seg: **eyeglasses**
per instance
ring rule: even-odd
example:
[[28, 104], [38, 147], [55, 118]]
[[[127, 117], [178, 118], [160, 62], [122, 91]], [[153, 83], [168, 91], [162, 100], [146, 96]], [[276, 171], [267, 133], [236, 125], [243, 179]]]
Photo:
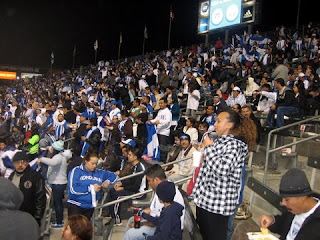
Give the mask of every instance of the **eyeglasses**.
[[29, 162], [26, 160], [17, 160], [19, 161], [14, 161], [13, 163], [18, 165], [22, 164], [26, 164]]

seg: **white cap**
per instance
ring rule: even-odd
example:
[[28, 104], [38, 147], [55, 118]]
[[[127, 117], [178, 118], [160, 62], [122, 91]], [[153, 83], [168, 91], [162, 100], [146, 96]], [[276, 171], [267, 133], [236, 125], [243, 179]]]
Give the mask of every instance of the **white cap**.
[[300, 73], [299, 73], [298, 77], [304, 77], [306, 75], [302, 72]]
[[241, 92], [240, 88], [237, 86], [233, 88], [233, 91], [237, 91]]

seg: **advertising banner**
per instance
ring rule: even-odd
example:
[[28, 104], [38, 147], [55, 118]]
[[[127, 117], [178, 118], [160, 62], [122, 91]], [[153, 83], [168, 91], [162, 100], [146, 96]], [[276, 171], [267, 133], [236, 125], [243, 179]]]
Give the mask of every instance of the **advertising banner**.
[[10, 72], [4, 71], [0, 71], [0, 79], [7, 80], [16, 80], [17, 74], [16, 72]]
[[200, 33], [204, 33], [208, 32], [209, 28], [209, 21], [210, 5], [209, 1], [200, 1], [199, 8], [199, 13], [198, 28], [198, 32]]

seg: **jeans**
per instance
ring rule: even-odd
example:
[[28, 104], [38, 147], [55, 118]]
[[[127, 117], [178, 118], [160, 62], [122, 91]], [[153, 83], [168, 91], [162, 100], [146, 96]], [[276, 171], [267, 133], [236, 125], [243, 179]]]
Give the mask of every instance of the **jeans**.
[[[129, 227], [129, 224], [134, 222], [133, 217], [130, 217], [128, 221], [123, 239], [124, 240], [145, 240], [145, 235], [149, 236], [153, 236], [156, 229], [156, 227], [142, 226], [139, 228], [138, 229]], [[141, 222], [145, 222], [147, 220], [142, 219]]]
[[196, 110], [192, 109], [188, 109], [187, 107], [186, 111], [186, 115], [188, 116], [192, 116], [191, 117], [195, 118]]
[[274, 115], [277, 114], [276, 127], [278, 128], [283, 126], [284, 124], [284, 116], [290, 116], [299, 113], [298, 108], [290, 106], [280, 106], [275, 110], [270, 110], [268, 114], [267, 121], [268, 126], [273, 127], [274, 125], [273, 123], [274, 119]]
[[62, 224], [63, 218], [63, 205], [62, 201], [64, 197], [64, 192], [66, 188], [67, 184], [53, 184], [51, 185], [52, 189], [53, 199], [55, 211], [56, 213], [56, 223], [58, 224]]
[[237, 205], [233, 214], [234, 215], [229, 216], [228, 219], [228, 223], [227, 236], [227, 240], [231, 240], [233, 232], [233, 228], [234, 218], [238, 210], [239, 205]]

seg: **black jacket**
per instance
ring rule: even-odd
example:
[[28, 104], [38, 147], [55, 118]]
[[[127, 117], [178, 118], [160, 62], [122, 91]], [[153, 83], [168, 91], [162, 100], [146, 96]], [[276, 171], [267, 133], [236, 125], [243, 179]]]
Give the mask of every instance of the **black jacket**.
[[99, 151], [101, 138], [102, 137], [101, 133], [99, 129], [97, 129], [93, 131], [88, 139], [86, 139], [86, 143], [87, 141], [96, 152], [98, 152]]
[[[295, 238], [295, 240], [319, 240], [320, 238], [320, 233], [319, 229], [320, 225], [320, 207], [318, 207], [313, 214], [310, 215], [304, 222], [300, 229], [300, 230]], [[295, 215], [287, 211], [282, 214], [283, 215], [275, 216], [275, 223], [273, 224], [269, 227], [270, 231], [271, 231], [280, 235], [280, 240], [285, 240], [288, 233], [290, 231], [291, 225]]]
[[297, 105], [294, 92], [290, 89], [286, 87], [285, 86], [285, 90], [281, 94], [279, 93], [275, 104], [277, 107], [282, 106], [295, 106]]
[[[122, 180], [122, 186], [123, 186], [125, 190], [130, 191], [135, 193], [139, 192], [140, 186], [144, 175], [142, 174], [128, 179]], [[140, 172], [145, 170], [143, 163], [142, 164], [141, 162], [134, 166], [131, 166], [130, 173], [128, 174], [132, 174]], [[128, 162], [127, 164], [129, 164]]]
[[[22, 192], [24, 196], [24, 200], [19, 210], [30, 213], [37, 221], [39, 224], [43, 216], [46, 205], [45, 183], [43, 177], [39, 173], [35, 171], [28, 165], [25, 170], [20, 180], [19, 188]], [[15, 171], [9, 176], [9, 180], [12, 180], [14, 175], [17, 172]]]

